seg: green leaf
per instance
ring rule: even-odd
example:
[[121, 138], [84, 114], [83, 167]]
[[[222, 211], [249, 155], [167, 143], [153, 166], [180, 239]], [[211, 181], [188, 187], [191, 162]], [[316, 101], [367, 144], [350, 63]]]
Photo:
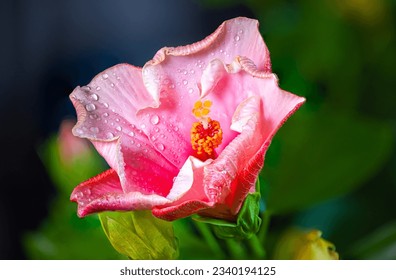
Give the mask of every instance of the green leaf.
[[364, 120], [322, 111], [314, 114], [297, 114], [287, 122], [274, 139], [280, 149], [273, 151], [269, 148], [265, 167], [261, 175], [261, 180], [269, 187], [268, 200], [268, 209], [274, 213], [285, 213], [305, 208], [327, 199], [345, 194], [356, 188], [376, 173], [386, 160], [392, 148], [393, 139], [391, 129], [387, 124], [372, 120]]
[[131, 259], [176, 259], [178, 255], [177, 243], [174, 236], [172, 224], [154, 217], [150, 211], [135, 211], [131, 212], [107, 212], [99, 214], [103, 229], [110, 242], [117, 251], [122, 254], [127, 256]]
[[360, 259], [369, 259], [386, 260], [384, 259], [392, 260], [396, 260], [396, 221], [394, 221], [378, 229], [368, 236], [360, 240], [354, 244], [350, 250], [350, 254], [353, 258]]

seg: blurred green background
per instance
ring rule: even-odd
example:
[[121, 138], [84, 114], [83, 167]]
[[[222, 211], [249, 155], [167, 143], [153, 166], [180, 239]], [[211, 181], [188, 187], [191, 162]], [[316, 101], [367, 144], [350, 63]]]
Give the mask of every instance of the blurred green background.
[[[278, 75], [281, 88], [305, 97], [307, 102], [280, 130], [274, 139], [267, 154], [263, 171], [260, 177], [266, 210], [272, 215], [266, 242], [270, 258], [281, 234], [290, 227], [315, 228], [321, 230], [325, 238], [335, 244], [341, 259], [396, 259], [396, 156], [395, 147], [396, 125], [396, 70], [396, 36], [395, 32], [396, 0], [265, 0], [208, 0], [195, 2], [204, 10], [218, 16], [210, 19], [213, 24], [212, 32], [224, 19], [223, 14], [237, 16], [239, 12], [259, 20], [262, 34], [271, 54], [273, 72]], [[93, 163], [84, 162], [87, 157], [67, 171], [67, 179], [56, 181], [65, 171], [57, 152], [57, 141], [54, 137], [40, 147], [40, 155], [56, 184], [58, 192], [51, 205], [50, 214], [40, 227], [24, 236], [24, 246], [28, 258], [39, 259], [81, 259], [122, 258], [111, 247], [102, 232], [96, 215], [80, 221], [75, 214], [75, 205], [67, 201], [71, 190], [79, 182], [105, 168], [104, 164], [93, 152]], [[210, 250], [206, 250], [199, 233], [194, 230], [189, 221], [181, 221], [176, 226], [176, 234], [180, 241], [181, 258], [210, 258]]]

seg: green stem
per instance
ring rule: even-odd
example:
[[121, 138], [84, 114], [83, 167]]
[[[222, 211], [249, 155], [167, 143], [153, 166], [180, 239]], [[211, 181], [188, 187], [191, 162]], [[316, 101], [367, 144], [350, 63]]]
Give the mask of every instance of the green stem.
[[264, 248], [264, 245], [260, 241], [257, 235], [253, 235], [248, 241], [249, 246], [251, 249], [253, 253], [253, 256], [257, 259], [265, 259], [266, 257], [266, 252]]
[[194, 223], [200, 233], [207, 243], [214, 254], [215, 254], [216, 258], [223, 259], [225, 258], [225, 255], [222, 249], [217, 240], [213, 234], [213, 233], [207, 224], [193, 220]]
[[246, 259], [247, 257], [246, 251], [244, 249], [235, 239], [231, 238], [227, 239], [225, 239], [225, 242], [227, 246], [231, 259], [235, 260], [242, 259]]

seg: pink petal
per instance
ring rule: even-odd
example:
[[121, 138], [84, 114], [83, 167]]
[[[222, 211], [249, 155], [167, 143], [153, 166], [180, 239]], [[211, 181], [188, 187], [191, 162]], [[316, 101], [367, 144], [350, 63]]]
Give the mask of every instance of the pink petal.
[[[252, 66], [247, 67], [246, 61], [239, 67], [244, 71], [238, 74], [241, 78], [236, 78], [234, 86], [241, 85], [242, 92], [251, 92], [245, 100], [241, 102], [235, 110], [232, 120], [231, 128], [240, 133], [224, 149], [217, 158], [209, 164], [196, 168], [191, 168], [193, 176], [192, 186], [185, 196], [169, 207], [168, 205], [157, 207], [153, 213], [161, 218], [172, 219], [183, 217], [199, 210], [200, 214], [223, 219], [232, 220], [238, 212], [247, 194], [254, 191], [257, 177], [264, 164], [264, 157], [274, 134], [290, 115], [301, 106], [305, 99], [279, 89], [276, 76], [258, 71]], [[188, 195], [194, 192], [200, 193], [200, 195]], [[202, 191], [206, 194], [203, 197]]]
[[96, 76], [87, 87], [77, 87], [70, 96], [77, 112], [78, 121], [73, 130], [74, 135], [90, 139], [98, 151], [106, 160], [112, 169], [117, 170], [124, 193], [138, 191], [144, 194], [156, 194], [166, 197], [172, 186], [172, 179], [178, 174], [178, 168], [162, 156], [160, 152], [160, 146], [154, 145], [144, 132], [145, 125], [137, 115], [138, 111], [148, 106], [155, 106], [160, 102], [150, 95], [145, 88], [142, 79], [141, 69], [125, 64], [120, 64], [109, 69]]
[[167, 198], [173, 201], [173, 203], [154, 208], [152, 212], [157, 217], [167, 220], [173, 220], [191, 215], [199, 210], [207, 208], [213, 205], [209, 200], [205, 193], [201, 183], [202, 182], [204, 167], [212, 162], [211, 158], [205, 162], [200, 161], [200, 160], [190, 156], [181, 169], [177, 177], [176, 177], [171, 191]]
[[[270, 72], [270, 64], [269, 53], [258, 30], [258, 21], [246, 18], [236, 18], [225, 22], [211, 35], [201, 41], [194, 44], [175, 48], [164, 48], [158, 51], [154, 58], [143, 67], [143, 81], [152, 97], [159, 97], [161, 105], [158, 110], [150, 108], [140, 111], [139, 115], [145, 125], [145, 132], [157, 147], [166, 158], [180, 168], [187, 159], [193, 152], [189, 139], [191, 127], [196, 120], [191, 113], [194, 104], [200, 97], [201, 78], [203, 71], [210, 61], [216, 58], [229, 64], [236, 56], [248, 56], [264, 71]], [[226, 136], [227, 140], [234, 138], [237, 134], [229, 130]], [[233, 111], [229, 115], [223, 117], [228, 120], [224, 125], [229, 126]], [[223, 147], [227, 144], [225, 140]]]
[[272, 76], [271, 78], [257, 79], [252, 78], [251, 83], [257, 82], [257, 92], [262, 100], [258, 102], [258, 97], [253, 96], [242, 102], [236, 111], [233, 120], [233, 127], [241, 130], [241, 134], [236, 137], [223, 151], [219, 156], [210, 166], [206, 167], [208, 174], [212, 174], [209, 178], [206, 184], [215, 185], [220, 183], [228, 185], [223, 176], [217, 179], [215, 173], [222, 169], [226, 171], [230, 188], [229, 195], [225, 200], [234, 214], [238, 212], [243, 201], [247, 194], [254, 189], [257, 177], [264, 164], [264, 156], [275, 133], [291, 114], [292, 114], [304, 103], [305, 99], [282, 90], [278, 87], [276, 77]]
[[71, 200], [78, 203], [78, 216], [83, 217], [89, 214], [104, 211], [130, 211], [138, 209], [140, 210], [145, 209], [150, 209], [158, 205], [169, 203], [170, 201], [158, 195], [143, 195], [137, 192], [123, 193], [118, 176], [114, 170], [110, 169], [101, 174], [82, 183], [76, 187], [71, 195]]

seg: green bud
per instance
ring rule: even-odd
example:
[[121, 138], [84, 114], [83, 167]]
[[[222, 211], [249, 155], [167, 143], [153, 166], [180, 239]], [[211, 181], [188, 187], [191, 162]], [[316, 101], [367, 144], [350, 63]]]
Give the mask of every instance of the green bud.
[[325, 239], [321, 238], [322, 232], [318, 230], [304, 231], [297, 229], [291, 229], [285, 232], [280, 239], [277, 244], [274, 253], [274, 259], [279, 259], [312, 260], [339, 260], [339, 255], [335, 250], [335, 246], [331, 243]]
[[256, 234], [260, 228], [261, 222], [261, 218], [259, 217], [259, 213], [260, 193], [256, 192], [248, 195], [245, 200], [238, 214], [236, 222], [230, 222], [222, 220], [207, 218], [198, 216], [193, 218], [196, 220], [202, 222], [208, 223], [213, 225], [214, 231], [216, 235], [220, 238], [224, 239], [231, 238], [248, 239], [252, 237], [252, 235]]

